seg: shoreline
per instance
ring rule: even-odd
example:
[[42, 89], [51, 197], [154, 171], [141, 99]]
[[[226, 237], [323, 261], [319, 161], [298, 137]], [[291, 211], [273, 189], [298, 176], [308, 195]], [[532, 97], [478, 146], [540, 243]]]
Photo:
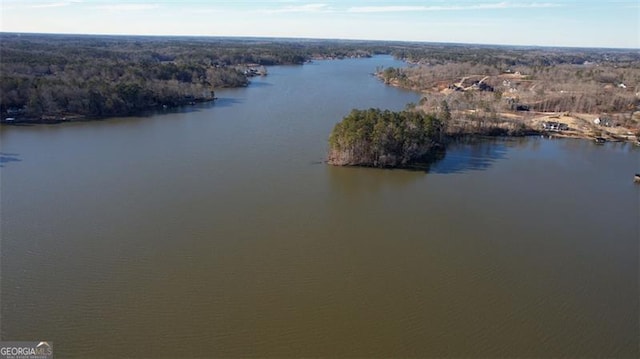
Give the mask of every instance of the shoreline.
[[[597, 114], [587, 113], [574, 113], [563, 111], [558, 112], [522, 111], [505, 111], [489, 114], [476, 109], [463, 111], [451, 111], [452, 118], [456, 126], [464, 128], [475, 126], [478, 121], [485, 123], [493, 123], [495, 128], [518, 124], [528, 131], [536, 132], [536, 134], [545, 135], [558, 138], [571, 138], [592, 140], [603, 139], [608, 142], [630, 142], [640, 146], [640, 130], [636, 130], [619, 125], [599, 125], [600, 118]], [[434, 94], [434, 91], [422, 90], [416, 86], [404, 86], [397, 80], [386, 81], [381, 72], [372, 74], [386, 85], [401, 89], [415, 92], [424, 96]], [[415, 109], [427, 112], [434, 110], [422, 105], [415, 105]], [[616, 117], [626, 115], [625, 113], [611, 113], [610, 117]], [[553, 125], [557, 128], [552, 130], [545, 129], [545, 125]], [[567, 126], [559, 130], [560, 125]], [[491, 130], [491, 126], [487, 126], [486, 130]], [[511, 135], [504, 135], [510, 137], [519, 137]]]
[[[566, 112], [506, 111], [490, 114], [476, 109], [463, 111], [451, 111], [452, 121], [458, 131], [452, 131], [449, 135], [454, 137], [461, 136], [516, 137], [529, 136], [541, 135], [557, 138], [569, 138], [593, 140], [600, 139], [609, 142], [630, 142], [640, 145], [640, 131], [634, 134], [631, 128], [620, 126], [601, 126], [594, 123], [598, 116], [594, 114], [584, 113], [574, 114]], [[164, 105], [158, 104], [134, 113], [95, 116], [79, 114], [63, 114], [43, 115], [39, 117], [22, 117], [18, 114], [0, 119], [0, 125], [33, 125], [46, 124], [51, 125], [72, 122], [104, 121], [112, 118], [123, 117], [148, 116], [158, 111], [174, 109], [204, 103], [215, 102], [216, 96], [209, 98], [198, 98], [176, 105]], [[381, 72], [371, 73], [385, 85], [426, 95], [434, 94], [434, 91], [422, 90], [416, 86], [404, 86], [396, 79], [386, 80]], [[342, 59], [343, 57], [317, 56], [300, 65], [317, 60], [333, 61]], [[544, 128], [545, 123], [553, 123], [567, 125], [564, 129], [549, 130]], [[433, 110], [422, 105], [414, 105], [414, 109], [429, 112]], [[504, 129], [520, 126], [515, 135]], [[351, 58], [370, 57], [370, 53], [362, 56], [351, 56]], [[477, 126], [479, 133], [469, 129]], [[247, 64], [239, 66], [249, 67], [254, 64]], [[477, 122], [483, 123], [478, 127]], [[614, 116], [623, 114], [611, 114]]]
[[[480, 116], [480, 119], [469, 120], [461, 116], [454, 120], [454, 125], [460, 128], [470, 127], [474, 127], [476, 121], [482, 121], [485, 125], [477, 132], [464, 130], [450, 133], [450, 135], [462, 135], [498, 137], [500, 136], [509, 137], [531, 136], [540, 135], [556, 138], [565, 138], [595, 140], [597, 139], [602, 142], [630, 142], [640, 145], [640, 138], [629, 129], [621, 126], [617, 127], [595, 126], [584, 120], [578, 120], [581, 116], [569, 116], [565, 119], [558, 119], [557, 114], [553, 113], [536, 113], [530, 115], [534, 117], [528, 118], [522, 116], [516, 117], [507, 115], [499, 118], [498, 119]], [[557, 124], [566, 125], [565, 129], [545, 129], [550, 123]], [[521, 126], [519, 130], [514, 133], [509, 132], [504, 128], [509, 128], [515, 126]], [[496, 131], [495, 135], [490, 132]]]
[[[446, 108], [437, 112], [427, 112], [420, 109], [410, 108], [397, 112], [375, 108], [361, 110], [355, 109], [334, 126], [329, 137], [329, 147], [326, 161], [328, 165], [354, 167], [367, 167], [397, 169], [424, 169], [428, 171], [429, 167], [443, 158], [449, 146], [459, 142], [503, 140], [531, 137], [590, 139], [592, 134], [573, 130], [566, 126], [558, 126], [556, 121], [552, 127], [546, 121], [542, 129], [537, 129], [533, 126], [534, 122], [527, 122], [497, 118], [485, 119], [481, 116], [467, 117], [463, 120], [456, 118]], [[608, 141], [622, 142], [629, 141], [629, 137], [622, 138], [614, 136], [606, 138], [601, 135], [594, 137], [594, 145], [601, 145]]]
[[23, 125], [53, 125], [65, 123], [103, 121], [115, 118], [121, 118], [134, 117], [138, 116], [143, 117], [151, 116], [161, 111], [166, 111], [204, 103], [210, 103], [214, 102], [219, 98], [215, 97], [210, 98], [194, 99], [193, 100], [182, 104], [170, 106], [168, 105], [155, 105], [143, 110], [137, 112], [125, 114], [119, 114], [100, 116], [95, 116], [79, 114], [51, 115], [43, 115], [40, 117], [8, 117], [0, 120], [0, 125], [18, 126]]

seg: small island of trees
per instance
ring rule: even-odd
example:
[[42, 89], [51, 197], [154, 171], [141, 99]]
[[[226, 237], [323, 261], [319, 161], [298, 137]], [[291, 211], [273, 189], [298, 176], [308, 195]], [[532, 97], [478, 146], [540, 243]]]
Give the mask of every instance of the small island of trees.
[[391, 168], [426, 168], [442, 153], [445, 132], [443, 121], [433, 114], [429, 114], [419, 111], [407, 111], [395, 112], [371, 108], [366, 110], [354, 110], [335, 126], [329, 138], [329, 147], [328, 163], [343, 166], [361, 166]]

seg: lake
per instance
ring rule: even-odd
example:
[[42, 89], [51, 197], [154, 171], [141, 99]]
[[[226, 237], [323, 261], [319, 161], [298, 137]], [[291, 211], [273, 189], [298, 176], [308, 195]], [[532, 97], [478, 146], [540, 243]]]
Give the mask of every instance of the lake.
[[639, 290], [640, 186], [632, 184], [633, 174], [640, 171], [640, 148], [616, 142], [600, 146], [584, 140], [522, 138], [453, 144], [444, 158], [428, 172], [331, 167], [323, 163], [330, 129], [353, 108], [377, 107], [399, 111], [420, 95], [389, 87], [370, 75], [379, 66], [403, 66], [390, 57], [379, 56], [368, 59], [351, 59], [269, 68], [269, 76], [255, 78], [249, 88], [217, 90], [218, 101], [144, 117], [38, 126], [4, 126], [0, 129], [1, 157], [1, 335], [3, 340], [52, 340], [57, 358], [189, 357], [639, 357]]

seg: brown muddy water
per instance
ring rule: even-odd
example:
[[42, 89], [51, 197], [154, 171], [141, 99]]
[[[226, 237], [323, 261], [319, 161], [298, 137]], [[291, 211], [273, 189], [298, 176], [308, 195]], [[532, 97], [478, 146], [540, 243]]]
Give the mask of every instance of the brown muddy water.
[[396, 110], [418, 100], [418, 95], [387, 87], [368, 74], [378, 66], [402, 66], [388, 56], [357, 60], [323, 61], [296, 67], [277, 67], [245, 89], [218, 91], [218, 102], [145, 117], [48, 126], [4, 127], [0, 129], [1, 153], [1, 340], [53, 340], [56, 358], [185, 357], [639, 357], [639, 250], [640, 186], [632, 184], [633, 174], [640, 171], [640, 149], [627, 144], [596, 145], [584, 140], [508, 139], [454, 145], [428, 173], [354, 168], [336, 168], [323, 164], [329, 131], [352, 108], [382, 107]]

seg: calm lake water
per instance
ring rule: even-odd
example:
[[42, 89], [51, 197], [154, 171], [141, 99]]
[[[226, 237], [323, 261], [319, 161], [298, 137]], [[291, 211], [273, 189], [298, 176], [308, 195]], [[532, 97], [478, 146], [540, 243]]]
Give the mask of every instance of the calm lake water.
[[429, 173], [326, 166], [322, 162], [333, 125], [353, 108], [378, 107], [399, 110], [420, 96], [385, 86], [369, 74], [378, 66], [402, 66], [388, 56], [356, 60], [322, 61], [302, 66], [269, 68], [270, 76], [255, 79], [249, 88], [218, 91], [219, 101], [147, 117], [47, 126], [6, 127], [1, 128], [1, 332], [3, 340], [50, 340], [58, 358], [181, 357], [517, 357], [639, 357], [639, 246], [640, 186], [632, 184], [633, 173], [640, 172], [640, 149], [627, 144], [595, 145], [588, 141], [532, 138], [490, 141], [455, 145]]

